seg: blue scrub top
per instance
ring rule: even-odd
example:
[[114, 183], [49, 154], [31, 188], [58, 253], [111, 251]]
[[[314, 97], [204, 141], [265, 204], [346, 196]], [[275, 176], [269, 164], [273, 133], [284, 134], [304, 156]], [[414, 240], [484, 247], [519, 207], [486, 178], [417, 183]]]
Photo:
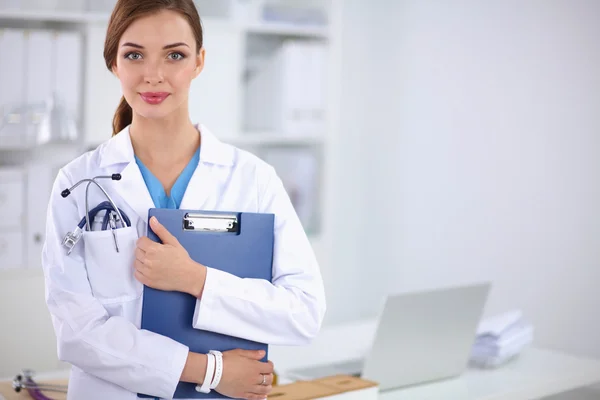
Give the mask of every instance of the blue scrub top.
[[179, 209], [182, 199], [192, 176], [199, 163], [200, 146], [194, 155], [175, 182], [171, 190], [170, 196], [167, 196], [165, 191], [161, 183], [141, 161], [135, 155], [135, 159], [156, 208]]

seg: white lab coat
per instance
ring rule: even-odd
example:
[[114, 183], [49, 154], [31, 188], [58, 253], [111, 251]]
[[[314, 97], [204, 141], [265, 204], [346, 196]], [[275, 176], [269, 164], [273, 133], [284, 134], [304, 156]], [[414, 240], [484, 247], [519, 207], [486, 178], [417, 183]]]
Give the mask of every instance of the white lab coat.
[[[134, 249], [137, 238], [146, 234], [148, 209], [154, 205], [135, 161], [128, 128], [90, 152], [83, 154], [60, 170], [53, 187], [47, 215], [47, 232], [42, 257], [46, 286], [46, 300], [56, 333], [59, 359], [72, 364], [68, 399], [134, 400], [138, 391], [161, 398], [172, 398], [189, 352], [187, 347], [166, 337], [140, 329], [143, 285], [133, 278]], [[301, 345], [309, 343], [318, 332], [325, 312], [325, 297], [319, 267], [305, 233], [280, 180], [273, 168], [251, 154], [219, 141], [206, 127], [199, 125], [202, 139], [200, 161], [182, 200], [180, 208], [231, 211], [275, 213], [275, 238], [272, 282], [240, 278], [209, 267], [203, 296], [197, 303], [192, 323], [194, 327], [275, 345]], [[115, 202], [131, 218], [132, 228], [120, 230], [118, 237], [121, 253], [115, 253], [111, 231], [87, 231], [68, 257], [61, 243], [66, 233], [73, 230], [85, 212], [85, 186], [79, 187], [65, 199], [59, 193], [81, 179], [121, 172], [121, 181], [103, 180], [99, 181]], [[90, 209], [106, 199], [100, 191], [90, 186]]]

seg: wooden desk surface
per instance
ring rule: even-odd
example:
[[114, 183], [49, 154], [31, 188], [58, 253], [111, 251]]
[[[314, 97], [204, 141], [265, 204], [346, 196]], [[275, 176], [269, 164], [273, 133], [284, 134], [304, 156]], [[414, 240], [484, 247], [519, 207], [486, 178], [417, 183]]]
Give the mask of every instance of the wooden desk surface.
[[[32, 398], [27, 392], [26, 390], [22, 390], [20, 393], [16, 393], [12, 386], [12, 382], [1, 381], [0, 384], [0, 399], [11, 400], [31, 400]], [[66, 400], [66, 393], [52, 392], [43, 392], [44, 395], [54, 400]], [[41, 381], [37, 383], [41, 384], [66, 385], [68, 381], [63, 379], [64, 380], [55, 380]]]

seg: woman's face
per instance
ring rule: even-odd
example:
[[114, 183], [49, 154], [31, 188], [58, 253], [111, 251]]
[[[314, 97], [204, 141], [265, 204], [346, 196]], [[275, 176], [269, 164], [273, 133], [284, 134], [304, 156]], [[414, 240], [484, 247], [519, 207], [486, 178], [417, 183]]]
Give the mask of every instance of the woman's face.
[[204, 59], [204, 48], [198, 54], [193, 32], [186, 19], [175, 11], [162, 11], [155, 14], [139, 18], [129, 26], [120, 39], [117, 57], [113, 70], [114, 74], [119, 78], [124, 96], [134, 112], [146, 118], [162, 118], [183, 107], [188, 108], [188, 96], [191, 83], [203, 69]]

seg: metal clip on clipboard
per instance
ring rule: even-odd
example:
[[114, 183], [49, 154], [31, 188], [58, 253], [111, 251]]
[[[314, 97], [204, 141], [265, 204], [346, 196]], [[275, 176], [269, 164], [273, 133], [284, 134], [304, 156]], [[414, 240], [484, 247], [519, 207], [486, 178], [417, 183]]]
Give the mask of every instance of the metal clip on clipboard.
[[186, 213], [183, 218], [183, 227], [184, 231], [213, 232], [239, 232], [238, 216], [234, 214], [225, 214], [203, 213], [199, 212], [197, 213]]

